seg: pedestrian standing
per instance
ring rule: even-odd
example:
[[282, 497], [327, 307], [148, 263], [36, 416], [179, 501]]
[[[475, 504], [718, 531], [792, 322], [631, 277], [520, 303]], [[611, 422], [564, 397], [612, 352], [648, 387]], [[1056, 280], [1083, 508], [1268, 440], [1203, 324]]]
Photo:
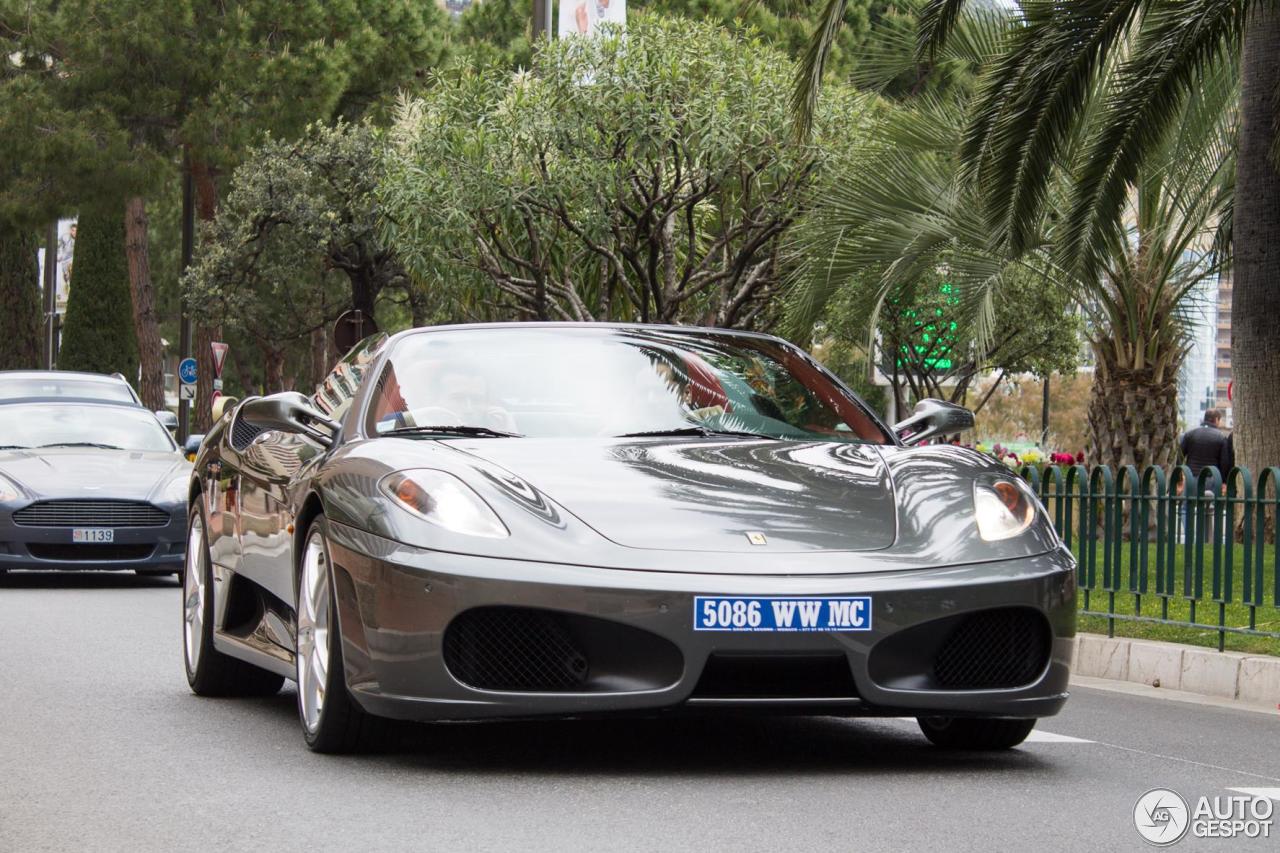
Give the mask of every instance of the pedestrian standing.
[[[1226, 433], [1220, 429], [1222, 414], [1221, 410], [1210, 408], [1205, 411], [1204, 418], [1201, 425], [1184, 433], [1180, 440], [1179, 445], [1187, 465], [1191, 473], [1191, 484], [1194, 486], [1201, 471], [1208, 467], [1216, 467], [1224, 479], [1229, 469], [1224, 470], [1222, 466], [1233, 461], [1234, 453]], [[1189, 505], [1189, 500], [1183, 504], [1183, 525], [1187, 528]], [[1212, 499], [1213, 493], [1206, 490], [1205, 495]]]
[[[1220, 429], [1222, 414], [1220, 410], [1211, 408], [1206, 411], [1201, 425], [1184, 433], [1180, 440], [1180, 448], [1191, 471], [1194, 480], [1203, 468], [1211, 466], [1221, 466], [1226, 456], [1228, 441], [1227, 434]], [[1225, 476], [1225, 471], [1219, 471]]]

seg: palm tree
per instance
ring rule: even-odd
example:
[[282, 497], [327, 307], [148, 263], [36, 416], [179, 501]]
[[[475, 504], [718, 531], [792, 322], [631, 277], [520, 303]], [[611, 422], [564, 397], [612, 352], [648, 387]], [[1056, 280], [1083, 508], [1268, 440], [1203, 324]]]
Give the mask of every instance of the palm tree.
[[[943, 267], [960, 296], [977, 348], [994, 345], [1010, 334], [1030, 337], [1023, 329], [997, 328], [992, 319], [1005, 291], [1032, 275], [1041, 286], [1067, 290], [1084, 310], [1096, 367], [1089, 411], [1090, 458], [1106, 464], [1170, 464], [1177, 448], [1177, 375], [1187, 352], [1187, 310], [1191, 295], [1227, 261], [1215, 238], [1221, 223], [1228, 221], [1234, 169], [1235, 110], [1229, 108], [1239, 90], [1234, 68], [1222, 65], [1178, 111], [1178, 128], [1147, 155], [1120, 215], [1125, 227], [1097, 246], [1096, 273], [1083, 275], [1062, 260], [1061, 244], [1070, 227], [1053, 212], [1071, 189], [1064, 177], [1076, 173], [1076, 159], [1095, 150], [1101, 109], [1095, 106], [1062, 153], [1064, 161], [1019, 249], [991, 233], [976, 183], [967, 178], [957, 153], [964, 138], [967, 103], [927, 100], [887, 107], [858, 163], [815, 195], [814, 207], [797, 233], [797, 255], [803, 259], [788, 308], [790, 332], [802, 333], [840, 289], [862, 290], [868, 336], [877, 330], [881, 306], [890, 294]], [[996, 25], [989, 20], [966, 23], [967, 27]]]
[[[1231, 212], [1234, 289], [1232, 353], [1238, 457], [1253, 469], [1280, 462], [1280, 371], [1274, 370], [1275, 318], [1280, 312], [1280, 145], [1276, 145], [1280, 114], [1280, 0], [1023, 0], [1000, 59], [985, 73], [971, 111], [962, 148], [962, 175], [977, 186], [987, 227], [1011, 257], [1035, 249], [1041, 236], [1045, 210], [1067, 161], [1076, 166], [1060, 238], [1061, 260], [1081, 282], [1107, 273], [1105, 259], [1127, 239], [1126, 209], [1145, 168], [1166, 149], [1189, 100], [1226, 69], [1237, 69], [1241, 80], [1235, 184], [1239, 189]], [[806, 128], [822, 77], [826, 54], [843, 16], [844, 0], [826, 0], [796, 80], [795, 105], [799, 127]], [[916, 57], [926, 62], [946, 43], [970, 0], [922, 0]], [[1087, 118], [1095, 127], [1080, 158], [1068, 157]]]

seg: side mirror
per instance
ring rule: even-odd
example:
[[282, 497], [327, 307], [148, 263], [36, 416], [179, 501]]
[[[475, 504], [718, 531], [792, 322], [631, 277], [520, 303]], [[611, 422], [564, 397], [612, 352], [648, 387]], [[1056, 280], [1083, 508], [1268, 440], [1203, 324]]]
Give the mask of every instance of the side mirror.
[[238, 398], [222, 395], [213, 401], [212, 406], [212, 417], [213, 421], [221, 420], [224, 414], [233, 408], [238, 401]]
[[198, 453], [204, 436], [203, 434], [192, 434], [187, 437], [182, 449], [183, 454], [189, 461], [193, 461], [195, 457]]
[[[958, 405], [931, 398], [919, 401], [910, 417], [894, 425], [894, 432], [908, 444], [918, 444], [940, 435], [965, 431], [973, 428], [975, 421], [974, 413]], [[903, 432], [911, 433], [904, 437]]]
[[332, 445], [340, 425], [315, 409], [308, 398], [299, 392], [282, 392], [264, 397], [251, 398], [242, 403], [239, 412], [240, 416], [250, 423], [266, 430], [273, 430], [302, 435], [326, 447]]
[[159, 410], [154, 413], [161, 425], [171, 432], [176, 432], [178, 428], [179, 424], [177, 416], [173, 412], [166, 410]]

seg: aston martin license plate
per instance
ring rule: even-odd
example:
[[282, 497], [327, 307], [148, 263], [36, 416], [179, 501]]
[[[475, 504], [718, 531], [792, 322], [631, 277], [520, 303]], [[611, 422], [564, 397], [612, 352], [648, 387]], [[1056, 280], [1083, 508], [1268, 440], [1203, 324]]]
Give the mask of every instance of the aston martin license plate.
[[72, 535], [73, 543], [112, 543], [114, 536], [114, 530], [111, 528], [72, 528]]
[[867, 631], [872, 628], [872, 600], [870, 596], [839, 597], [731, 597], [695, 596], [694, 629], [700, 631], [793, 632], [809, 631], [822, 632]]

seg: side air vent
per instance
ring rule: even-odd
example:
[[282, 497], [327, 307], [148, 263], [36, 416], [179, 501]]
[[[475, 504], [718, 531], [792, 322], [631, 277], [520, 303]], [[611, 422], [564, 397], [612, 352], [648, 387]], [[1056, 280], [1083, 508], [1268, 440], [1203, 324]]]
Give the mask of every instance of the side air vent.
[[937, 653], [934, 664], [935, 677], [940, 686], [955, 689], [1011, 688], [1029, 684], [1037, 678], [1048, 663], [1051, 644], [1048, 625], [1040, 614], [1028, 608], [1006, 608], [976, 612], [966, 617], [956, 625]]
[[480, 689], [522, 691], [571, 691], [581, 688], [588, 678], [589, 660], [576, 643], [563, 616], [549, 611], [510, 607], [485, 607], [464, 612], [451, 623], [444, 637], [444, 659], [449, 670], [460, 682]]
[[239, 451], [247, 449], [251, 442], [265, 430], [248, 422], [237, 413], [232, 423], [230, 443], [233, 448]]

